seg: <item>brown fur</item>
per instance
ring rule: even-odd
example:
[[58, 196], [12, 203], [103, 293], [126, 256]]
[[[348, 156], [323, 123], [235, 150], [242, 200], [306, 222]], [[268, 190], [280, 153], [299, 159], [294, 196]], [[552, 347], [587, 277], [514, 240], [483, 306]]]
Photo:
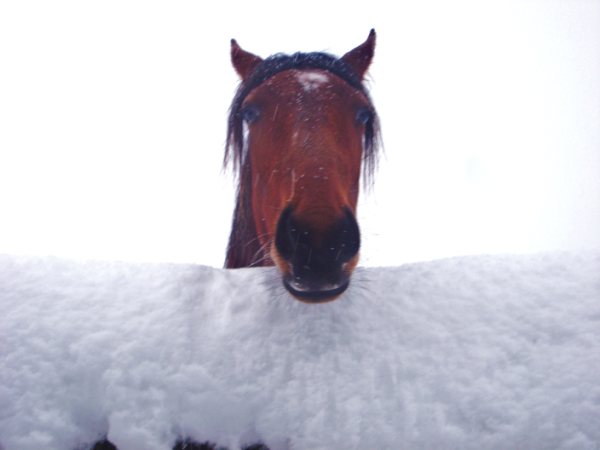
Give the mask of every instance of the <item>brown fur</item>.
[[[311, 241], [318, 247], [330, 229], [343, 218], [345, 210], [355, 214], [359, 191], [361, 169], [365, 180], [371, 175], [375, 166], [378, 140], [378, 120], [367, 91], [362, 81], [373, 57], [375, 36], [373, 30], [366, 41], [339, 59], [323, 53], [276, 55], [265, 60], [242, 49], [236, 41], [232, 41], [232, 62], [242, 81], [230, 110], [228, 140], [225, 161], [233, 160], [234, 167], [239, 173], [237, 200], [226, 258], [226, 267], [230, 268], [277, 264], [282, 273], [289, 274], [290, 266], [280, 256], [274, 244], [274, 234], [283, 209], [292, 208], [295, 216], [311, 230]], [[362, 111], [369, 111], [368, 122], [357, 122], [357, 115]], [[350, 274], [358, 260], [357, 256], [344, 267]], [[248, 128], [248, 137], [244, 136], [244, 126]], [[317, 81], [313, 89], [310, 83], [311, 79]], [[308, 86], [303, 77], [308, 77]]]

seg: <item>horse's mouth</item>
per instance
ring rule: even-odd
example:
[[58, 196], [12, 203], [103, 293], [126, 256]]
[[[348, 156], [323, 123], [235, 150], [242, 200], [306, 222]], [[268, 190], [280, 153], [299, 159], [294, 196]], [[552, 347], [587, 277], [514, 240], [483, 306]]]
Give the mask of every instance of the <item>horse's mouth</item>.
[[349, 287], [349, 280], [346, 280], [340, 283], [334, 284], [326, 284], [318, 286], [307, 286], [284, 277], [283, 280], [283, 284], [289, 293], [297, 299], [303, 302], [312, 304], [317, 303], [323, 303], [335, 300]]

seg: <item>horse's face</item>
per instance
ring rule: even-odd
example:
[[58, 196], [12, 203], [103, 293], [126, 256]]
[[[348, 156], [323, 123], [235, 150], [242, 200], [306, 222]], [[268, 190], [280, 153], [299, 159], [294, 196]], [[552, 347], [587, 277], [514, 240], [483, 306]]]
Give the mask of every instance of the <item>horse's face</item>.
[[357, 262], [360, 242], [358, 226], [354, 216], [359, 188], [364, 114], [368, 114], [370, 104], [363, 94], [355, 91], [344, 81], [324, 71], [308, 70], [288, 70], [274, 76], [250, 93], [242, 106], [248, 126], [248, 155], [252, 169], [252, 204], [256, 227], [261, 245], [269, 245], [271, 258], [281, 270], [286, 288], [299, 298], [309, 300], [329, 298], [345, 290], [351, 273]]
[[[360, 235], [355, 215], [360, 182], [361, 166], [366, 129], [374, 118], [374, 111], [366, 94], [332, 72], [313, 68], [285, 70], [275, 74], [251, 90], [244, 98], [240, 110], [245, 129], [246, 163], [250, 167], [251, 205], [257, 236], [261, 246], [281, 271], [285, 288], [298, 299], [308, 302], [320, 302], [334, 299], [346, 289], [359, 257]], [[374, 34], [368, 42], [354, 50], [363, 60], [357, 62], [347, 55], [349, 62], [357, 64], [361, 79], [373, 53]], [[238, 48], [233, 53], [234, 64], [242, 76], [247, 68], [242, 63], [256, 57]], [[364, 62], [365, 51], [370, 58]]]

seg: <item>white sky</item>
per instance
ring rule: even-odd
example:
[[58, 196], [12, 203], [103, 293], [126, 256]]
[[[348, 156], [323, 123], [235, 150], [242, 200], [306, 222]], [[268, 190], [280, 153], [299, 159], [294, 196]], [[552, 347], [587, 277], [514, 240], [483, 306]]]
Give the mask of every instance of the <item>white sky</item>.
[[229, 39], [235, 37], [245, 49], [264, 56], [277, 52], [325, 50], [340, 55], [364, 41], [371, 27], [377, 28], [378, 43], [371, 73], [372, 95], [382, 120], [385, 151], [372, 193], [362, 198], [358, 216], [363, 235], [362, 265], [386, 265], [473, 253], [522, 253], [561, 249], [600, 248], [600, 0], [586, 1], [409, 2], [237, 1], [217, 10], [205, 2], [108, 1], [100, 2], [33, 2], [17, 0], [0, 2], [0, 253], [50, 254], [73, 257], [190, 262], [222, 266], [234, 201], [233, 177], [221, 173], [226, 114], [238, 81], [229, 61]]

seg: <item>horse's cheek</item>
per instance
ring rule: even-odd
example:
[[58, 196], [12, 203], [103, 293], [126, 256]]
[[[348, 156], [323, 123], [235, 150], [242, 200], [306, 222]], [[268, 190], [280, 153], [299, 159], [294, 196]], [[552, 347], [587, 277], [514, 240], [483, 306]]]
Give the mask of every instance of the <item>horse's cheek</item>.
[[281, 184], [278, 179], [276, 171], [274, 175], [272, 170], [266, 169], [263, 171], [259, 172], [254, 175], [253, 193], [252, 200], [252, 207], [254, 215], [255, 225], [262, 245], [269, 243], [272, 239], [276, 224], [282, 209], [279, 188], [277, 187]]

